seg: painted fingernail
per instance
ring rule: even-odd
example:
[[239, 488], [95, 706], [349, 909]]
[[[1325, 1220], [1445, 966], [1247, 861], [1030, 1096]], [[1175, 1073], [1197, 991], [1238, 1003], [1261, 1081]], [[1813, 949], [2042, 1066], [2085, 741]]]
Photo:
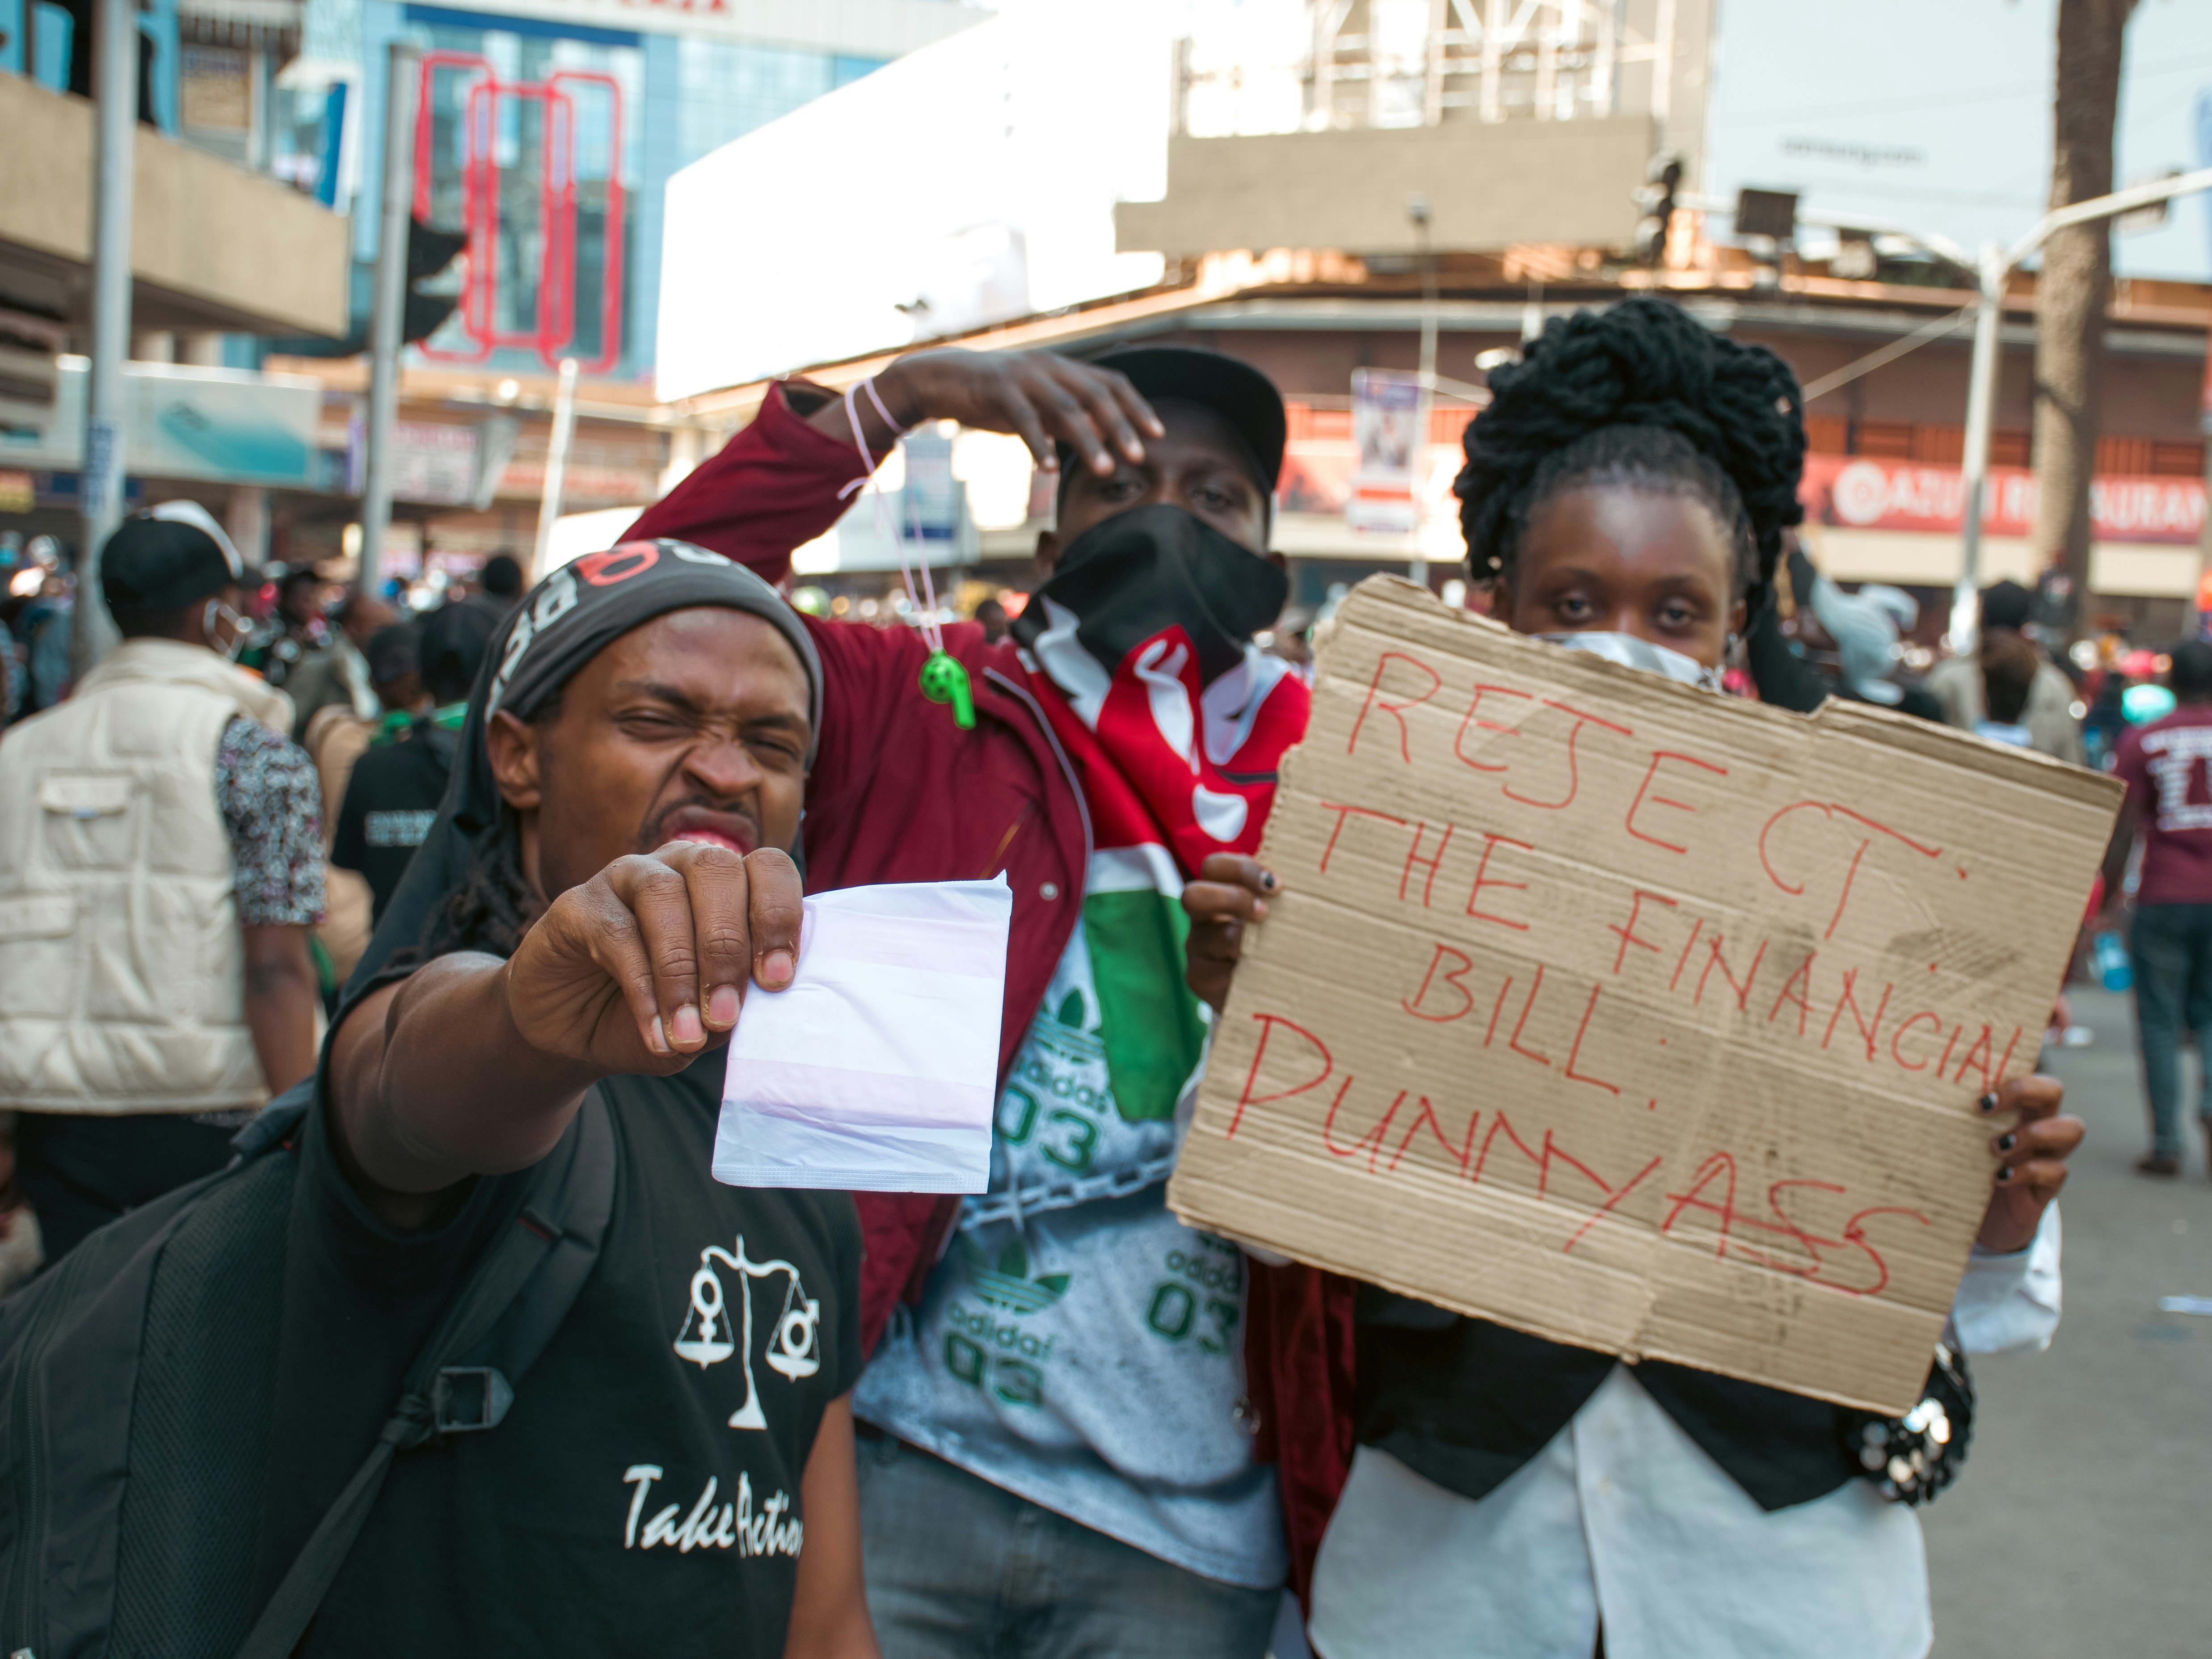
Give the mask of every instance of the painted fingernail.
[[705, 1039], [705, 1032], [699, 1009], [687, 1003], [675, 1011], [671, 1025], [671, 1032], [675, 1046], [681, 1048], [696, 1047]]
[[1272, 871], [1262, 872], [1261, 884], [1262, 890], [1270, 892], [1276, 890], [1279, 884], [1279, 879]]
[[1980, 1110], [1985, 1114], [1994, 1111], [1997, 1105], [1997, 1097], [1993, 1091], [1982, 1096], [1978, 1103]]
[[707, 1022], [717, 1030], [727, 1029], [735, 1024], [738, 1017], [741, 1001], [739, 991], [732, 985], [716, 986], [708, 996], [707, 1008]]
[[780, 987], [788, 982], [793, 976], [795, 959], [790, 951], [778, 950], [770, 952], [763, 960], [760, 969], [760, 977], [762, 984], [772, 988]]
[[1996, 1151], [2005, 1152], [2010, 1151], [2016, 1143], [2017, 1137], [2016, 1133], [2008, 1132], [1996, 1139], [1995, 1143]]
[[665, 1055], [672, 1052], [668, 1042], [663, 1020], [657, 1013], [653, 1019], [651, 1031], [650, 1046], [654, 1053]]
[[2014, 1166], [2008, 1165], [2001, 1168], [1997, 1172], [1996, 1178], [1999, 1183], [2009, 1182], [2013, 1178], [2014, 1172]]

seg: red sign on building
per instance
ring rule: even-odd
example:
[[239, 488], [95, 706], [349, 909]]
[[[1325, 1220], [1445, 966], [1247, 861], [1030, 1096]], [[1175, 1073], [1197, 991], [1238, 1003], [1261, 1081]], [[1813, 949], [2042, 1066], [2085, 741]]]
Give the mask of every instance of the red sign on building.
[[[1958, 532], [1963, 526], [1966, 491], [1963, 474], [1958, 468], [1863, 457], [1808, 455], [1800, 494], [1809, 521], [1843, 528]], [[2093, 534], [2100, 541], [2194, 545], [2198, 542], [2206, 514], [2206, 488], [2201, 480], [2183, 477], [2106, 476], [2092, 482]], [[2032, 531], [2038, 499], [2033, 473], [2021, 468], [1991, 468], [1986, 492], [1984, 531], [1990, 537], [2024, 538]]]

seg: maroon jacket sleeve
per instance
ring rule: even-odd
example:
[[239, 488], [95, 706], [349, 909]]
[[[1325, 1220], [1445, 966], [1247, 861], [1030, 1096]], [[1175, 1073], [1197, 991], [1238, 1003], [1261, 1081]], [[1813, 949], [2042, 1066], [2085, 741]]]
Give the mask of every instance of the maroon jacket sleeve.
[[807, 425], [792, 407], [784, 385], [773, 386], [757, 417], [632, 525], [624, 540], [672, 538], [720, 552], [778, 585], [787, 576], [792, 550], [830, 529], [850, 504], [837, 493], [861, 471], [857, 453]]
[[[721, 553], [780, 586], [789, 574], [792, 550], [833, 527], [850, 505], [839, 493], [860, 471], [858, 453], [805, 423], [781, 383], [772, 389], [757, 417], [632, 525], [623, 539], [673, 538]], [[808, 781], [809, 811], [834, 811], [847, 787], [872, 775], [876, 755], [916, 690], [920, 666], [927, 653], [911, 630], [808, 619], [823, 671], [823, 714], [817, 766]]]
[[1357, 1401], [1354, 1328], [1357, 1281], [1295, 1263], [1276, 1268], [1247, 1257], [1246, 1390], [1258, 1415], [1255, 1455], [1275, 1465], [1291, 1564], [1291, 1587], [1310, 1614], [1312, 1574], [1322, 1538], [1346, 1479], [1356, 1448]]

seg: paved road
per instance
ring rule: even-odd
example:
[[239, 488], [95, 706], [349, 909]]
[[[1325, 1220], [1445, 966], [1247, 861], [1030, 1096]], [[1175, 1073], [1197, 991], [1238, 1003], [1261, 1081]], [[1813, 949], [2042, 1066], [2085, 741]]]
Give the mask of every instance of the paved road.
[[2203, 1141], [2192, 1132], [2183, 1178], [2155, 1183], [2131, 1171], [2146, 1140], [2129, 1000], [2079, 988], [2070, 997], [2075, 1018], [2097, 1031], [2093, 1048], [2053, 1053], [2047, 1066], [2067, 1084], [2069, 1106], [2089, 1127], [2063, 1198], [2064, 1319], [2048, 1352], [1976, 1361], [1981, 1404], [1972, 1456], [1955, 1486], [1925, 1512], [1936, 1629], [1936, 1659], [2160, 1659], [2212, 1655], [2212, 1317], [2160, 1314], [2158, 1298], [2176, 1293], [2212, 1297], [2212, 1181], [2206, 1178]]

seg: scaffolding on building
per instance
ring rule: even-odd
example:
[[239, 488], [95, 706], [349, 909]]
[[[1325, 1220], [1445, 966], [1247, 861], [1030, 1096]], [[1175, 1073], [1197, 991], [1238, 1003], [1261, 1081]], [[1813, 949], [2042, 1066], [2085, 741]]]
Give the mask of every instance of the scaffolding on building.
[[1248, 5], [1201, 12], [1176, 53], [1173, 109], [1176, 131], [1196, 136], [1435, 125], [1449, 121], [1568, 120], [1642, 112], [1663, 124], [1668, 116], [1678, 0], [1308, 0], [1296, 9], [1286, 0], [1279, 7]]

